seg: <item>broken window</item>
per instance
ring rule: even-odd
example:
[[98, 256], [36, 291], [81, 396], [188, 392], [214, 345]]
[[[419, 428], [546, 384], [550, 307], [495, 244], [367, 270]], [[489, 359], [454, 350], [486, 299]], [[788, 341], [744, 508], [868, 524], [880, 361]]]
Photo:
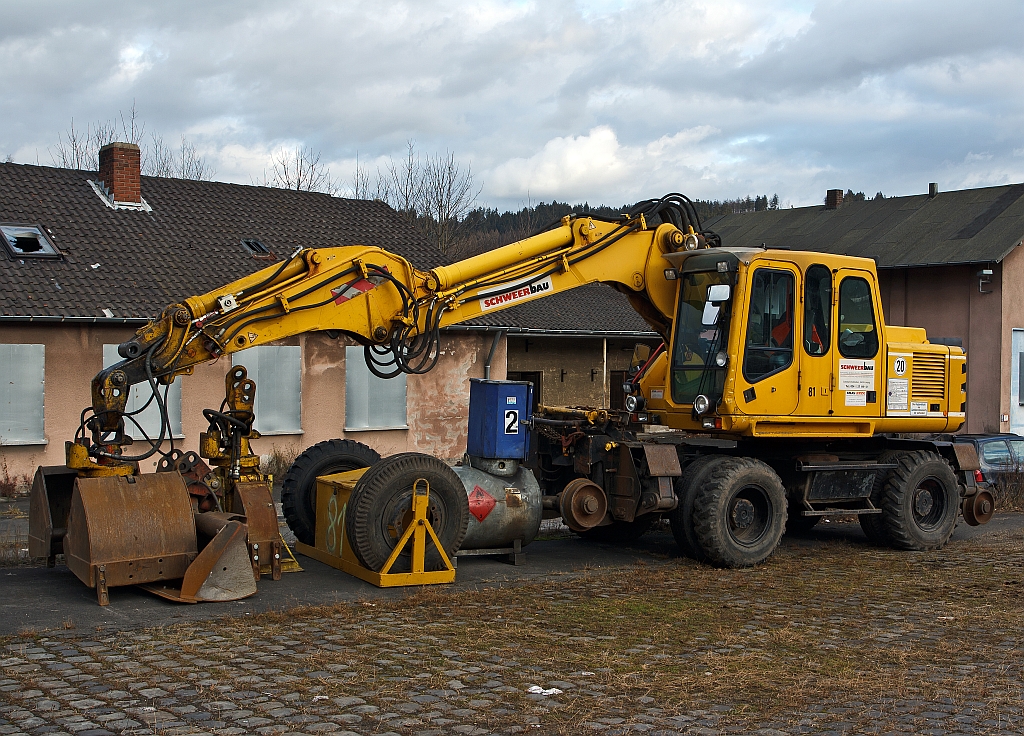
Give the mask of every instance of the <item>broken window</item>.
[[0, 232], [7, 251], [14, 258], [56, 258], [61, 255], [39, 226], [6, 225], [0, 225]]
[[[150, 401], [152, 394], [151, 386], [148, 381], [132, 386], [126, 405], [125, 411], [129, 414], [145, 407], [143, 411], [133, 416], [134, 420], [125, 417], [125, 433], [134, 440], [143, 440], [147, 437], [154, 440], [160, 436], [161, 420], [159, 409], [156, 400]], [[163, 391], [167, 388], [166, 399], [170, 434], [174, 439], [184, 438], [181, 414], [181, 378], [179, 375], [169, 387], [158, 383], [161, 398], [165, 397]], [[117, 351], [118, 344], [103, 344], [103, 367], [107, 368], [123, 360]], [[165, 430], [166, 440], [169, 431]]]
[[45, 444], [44, 423], [44, 344], [0, 344], [0, 445], [20, 445]]
[[254, 407], [255, 417], [254, 428], [263, 435], [301, 434], [301, 348], [297, 346], [257, 346], [235, 353], [232, 357], [232, 366], [242, 366], [246, 368], [248, 377], [256, 382], [256, 391]]
[[390, 379], [382, 379], [371, 373], [365, 363], [363, 346], [351, 346], [346, 348], [345, 372], [346, 376], [345, 431], [395, 429], [407, 429], [406, 399], [407, 395], [406, 373]]

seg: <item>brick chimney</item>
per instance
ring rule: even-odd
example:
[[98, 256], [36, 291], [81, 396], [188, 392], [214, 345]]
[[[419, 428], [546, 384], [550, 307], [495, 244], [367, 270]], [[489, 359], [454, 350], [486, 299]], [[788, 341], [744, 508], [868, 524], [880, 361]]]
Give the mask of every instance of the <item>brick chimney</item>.
[[99, 177], [115, 203], [141, 203], [140, 179], [141, 175], [141, 159], [139, 146], [129, 143], [115, 142], [103, 146], [99, 152]]
[[833, 210], [838, 209], [842, 206], [843, 200], [843, 189], [831, 189], [826, 191], [825, 206], [825, 210]]

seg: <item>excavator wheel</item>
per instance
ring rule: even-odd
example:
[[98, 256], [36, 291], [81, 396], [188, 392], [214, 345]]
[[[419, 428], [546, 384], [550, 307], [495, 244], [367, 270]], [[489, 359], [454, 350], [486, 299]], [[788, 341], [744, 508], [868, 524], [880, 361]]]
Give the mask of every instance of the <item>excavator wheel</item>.
[[287, 523], [299, 541], [311, 546], [315, 544], [315, 490], [317, 477], [371, 466], [380, 461], [381, 457], [376, 451], [361, 443], [352, 440], [332, 439], [315, 444], [298, 456], [283, 478], [282, 487], [282, 506]]
[[703, 486], [711, 469], [727, 456], [711, 455], [698, 458], [685, 467], [682, 474], [675, 482], [675, 490], [678, 501], [677, 508], [669, 513], [668, 517], [674, 538], [681, 552], [686, 556], [699, 561], [706, 561], [706, 555], [700, 547], [694, 527], [693, 516], [694, 500], [699, 488]]
[[576, 533], [584, 538], [592, 541], [617, 545], [627, 545], [635, 542], [650, 530], [656, 520], [656, 515], [646, 515], [638, 518], [631, 522], [616, 521], [609, 525], [593, 527]]
[[[371, 467], [356, 485], [349, 500], [345, 518], [345, 533], [359, 561], [367, 568], [374, 571], [381, 570], [413, 518], [412, 504], [413, 486], [420, 479], [425, 479], [429, 485], [429, 501], [428, 520], [450, 559], [459, 548], [467, 532], [470, 512], [466, 490], [458, 476], [446, 463], [434, 457], [418, 453], [403, 453], [388, 457]], [[440, 556], [433, 544], [427, 542], [424, 567], [427, 571], [443, 569]], [[411, 556], [407, 548], [398, 558], [389, 572], [410, 572]]]
[[889, 474], [882, 503], [884, 521], [890, 543], [896, 548], [910, 550], [927, 550], [940, 548], [948, 541], [955, 527], [960, 507], [957, 479], [950, 465], [936, 452], [916, 451], [901, 455], [897, 460], [898, 466]]
[[[888, 547], [890, 543], [883, 513], [879, 514], [859, 514], [859, 522], [868, 540], [872, 545]], [[894, 470], [882, 470], [876, 476], [870, 498], [872, 505], [881, 510], [886, 486]], [[878, 456], [878, 463], [891, 463], [902, 454], [895, 451], [887, 451]]]
[[693, 521], [699, 547], [706, 553], [709, 562], [720, 567], [738, 568], [755, 565], [766, 559], [777, 547], [785, 528], [787, 503], [784, 487], [777, 473], [766, 464], [756, 459], [729, 457], [713, 464], [705, 482], [697, 490], [694, 501]]

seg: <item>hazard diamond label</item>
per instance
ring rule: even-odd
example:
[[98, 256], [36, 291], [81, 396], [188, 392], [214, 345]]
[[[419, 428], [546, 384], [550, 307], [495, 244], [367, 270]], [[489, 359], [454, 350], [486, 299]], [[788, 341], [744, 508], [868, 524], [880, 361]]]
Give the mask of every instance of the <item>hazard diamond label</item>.
[[471, 514], [480, 522], [484, 521], [496, 504], [496, 500], [477, 484], [468, 497], [469, 509]]

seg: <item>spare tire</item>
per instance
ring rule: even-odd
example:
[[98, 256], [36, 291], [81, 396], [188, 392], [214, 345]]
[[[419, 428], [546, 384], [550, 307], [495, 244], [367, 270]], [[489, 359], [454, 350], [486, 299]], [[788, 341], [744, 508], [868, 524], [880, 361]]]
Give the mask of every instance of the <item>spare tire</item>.
[[[429, 485], [429, 502], [428, 519], [447, 556], [451, 558], [461, 545], [468, 527], [469, 509], [467, 493], [460, 479], [446, 463], [434, 457], [418, 453], [403, 453], [386, 458], [370, 468], [355, 487], [349, 500], [345, 516], [345, 532], [353, 551], [365, 568], [380, 572], [412, 519], [413, 486], [420, 479], [425, 479]], [[426, 544], [425, 571], [444, 569], [441, 558], [432, 542]], [[408, 547], [399, 557], [389, 572], [407, 572], [411, 570], [411, 555]]]
[[363, 444], [352, 440], [332, 439], [315, 444], [298, 456], [282, 479], [282, 508], [289, 527], [300, 542], [311, 546], [315, 545], [315, 489], [317, 477], [371, 466], [382, 460], [378, 452]]

